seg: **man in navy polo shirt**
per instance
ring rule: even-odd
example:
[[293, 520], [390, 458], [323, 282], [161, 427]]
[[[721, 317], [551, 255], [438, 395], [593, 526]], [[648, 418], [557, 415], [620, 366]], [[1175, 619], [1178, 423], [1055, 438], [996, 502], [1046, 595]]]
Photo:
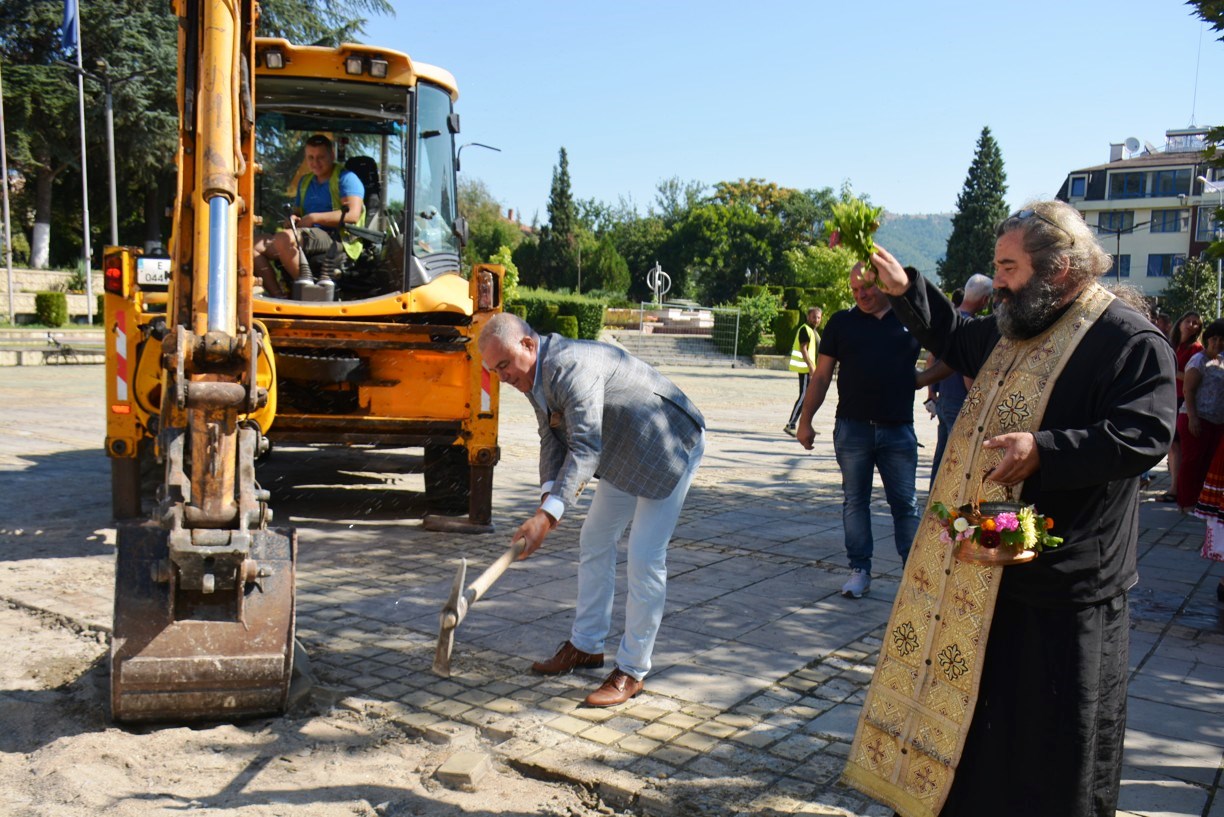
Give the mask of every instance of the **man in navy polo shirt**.
[[873, 540], [869, 513], [874, 469], [879, 471], [893, 518], [896, 547], [904, 562], [917, 530], [919, 517], [916, 494], [917, 442], [913, 425], [914, 391], [928, 384], [914, 371], [920, 346], [894, 314], [886, 295], [864, 279], [861, 263], [851, 271], [850, 282], [856, 306], [832, 315], [820, 342], [816, 370], [810, 379], [799, 420], [797, 439], [807, 450], [813, 448], [812, 418], [824, 401], [837, 364], [837, 403], [833, 445], [842, 477], [844, 534], [851, 575], [840, 592], [848, 598], [861, 598], [869, 589]]

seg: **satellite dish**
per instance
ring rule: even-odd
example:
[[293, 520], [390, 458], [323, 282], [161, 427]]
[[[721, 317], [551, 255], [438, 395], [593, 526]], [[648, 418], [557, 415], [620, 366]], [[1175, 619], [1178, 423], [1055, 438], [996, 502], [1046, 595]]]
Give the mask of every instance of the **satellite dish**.
[[1138, 153], [1140, 147], [1140, 143], [1138, 139], [1134, 137], [1128, 137], [1124, 143], [1126, 149], [1131, 155]]

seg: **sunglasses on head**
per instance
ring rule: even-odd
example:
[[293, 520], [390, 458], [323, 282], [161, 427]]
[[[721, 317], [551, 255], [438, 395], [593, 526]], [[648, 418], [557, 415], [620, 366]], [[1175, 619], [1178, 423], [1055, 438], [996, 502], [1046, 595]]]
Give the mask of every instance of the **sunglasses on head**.
[[1075, 237], [1059, 224], [1037, 211], [1033, 209], [1023, 209], [1010, 216], [1009, 220], [1023, 221], [1032, 218], [1036, 218], [1045, 223], [1059, 230], [1070, 238], [1073, 246], [1075, 242]]

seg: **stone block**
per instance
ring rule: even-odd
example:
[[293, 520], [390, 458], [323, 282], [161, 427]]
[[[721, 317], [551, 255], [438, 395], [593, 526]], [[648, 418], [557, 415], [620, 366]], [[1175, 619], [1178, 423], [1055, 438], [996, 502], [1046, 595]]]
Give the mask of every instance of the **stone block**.
[[456, 753], [446, 760], [434, 775], [438, 780], [449, 787], [475, 792], [481, 780], [489, 773], [491, 764], [488, 756], [482, 752], [464, 750]]

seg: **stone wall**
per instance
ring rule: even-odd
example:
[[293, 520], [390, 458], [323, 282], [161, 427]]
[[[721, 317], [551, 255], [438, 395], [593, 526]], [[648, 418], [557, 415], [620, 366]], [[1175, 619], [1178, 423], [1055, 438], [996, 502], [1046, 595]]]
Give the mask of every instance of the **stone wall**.
[[[35, 293], [43, 291], [62, 291], [67, 283], [76, 274], [70, 271], [34, 270], [14, 267], [12, 271], [13, 308], [16, 324], [35, 322]], [[67, 298], [70, 323], [86, 323], [88, 313], [87, 298], [85, 294], [68, 293]], [[0, 268], [0, 318], [7, 320], [9, 313], [9, 284], [6, 270]], [[103, 290], [103, 274], [99, 271], [93, 271], [93, 291], [95, 299]]]

